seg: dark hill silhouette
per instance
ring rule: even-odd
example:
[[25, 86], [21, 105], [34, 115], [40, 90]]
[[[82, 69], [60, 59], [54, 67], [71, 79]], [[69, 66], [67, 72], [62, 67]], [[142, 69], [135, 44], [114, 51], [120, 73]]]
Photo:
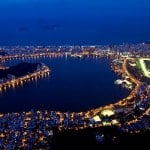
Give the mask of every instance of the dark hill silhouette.
[[21, 63], [11, 67], [8, 69], [4, 70], [0, 70], [0, 78], [7, 78], [7, 75], [10, 74], [17, 76], [15, 77], [20, 77], [30, 73], [32, 73], [36, 70], [37, 66], [39, 63], [31, 63], [23, 62]]

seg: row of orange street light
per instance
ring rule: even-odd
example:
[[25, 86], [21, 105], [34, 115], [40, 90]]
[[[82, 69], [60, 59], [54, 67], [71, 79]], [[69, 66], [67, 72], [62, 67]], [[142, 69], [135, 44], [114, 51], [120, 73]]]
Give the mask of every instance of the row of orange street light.
[[16, 78], [2, 83], [0, 85], [0, 91], [4, 90], [2, 89], [6, 90], [6, 88], [10, 88], [11, 87], [15, 88], [16, 85], [19, 85], [19, 82], [22, 86], [24, 80], [24, 82], [31, 80], [33, 80], [33, 79], [37, 80], [38, 77], [44, 77], [44, 75], [49, 75], [50, 69], [48, 67], [44, 67], [46, 68], [39, 71], [33, 72], [33, 73], [29, 75], [25, 75], [21, 77]]

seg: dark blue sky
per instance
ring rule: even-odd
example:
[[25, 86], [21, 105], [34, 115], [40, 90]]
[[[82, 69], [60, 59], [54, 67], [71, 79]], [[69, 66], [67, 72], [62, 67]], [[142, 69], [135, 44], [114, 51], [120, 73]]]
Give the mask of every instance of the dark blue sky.
[[[42, 43], [42, 38], [49, 39], [48, 43], [55, 44], [56, 41], [60, 41], [60, 45], [62, 42], [62, 40], [67, 43], [77, 43], [85, 41], [88, 45], [88, 42], [92, 41], [91, 43], [102, 41], [102, 42], [108, 39], [108, 42], [114, 40], [115, 43], [119, 39], [123, 39], [119, 41], [129, 41], [137, 42], [141, 40], [145, 40], [150, 39], [150, 33], [149, 29], [150, 23], [150, 0], [0, 0], [0, 22], [1, 20], [0, 29], [1, 34], [0, 37], [0, 44], [7, 43], [9, 41], [13, 43], [17, 43], [21, 42], [20, 39], [26, 43], [28, 43], [27, 39], [32, 40], [32, 39]], [[130, 34], [125, 33], [127, 30]], [[25, 32], [18, 32], [18, 30]], [[86, 39], [87, 36], [91, 38]], [[131, 34], [132, 30], [134, 34]], [[77, 35], [77, 31], [79, 32]], [[124, 34], [120, 33], [124, 32]], [[102, 36], [104, 37], [102, 40]], [[135, 40], [133, 39], [138, 38]]]
[[21, 17], [19, 16], [25, 17], [41, 15], [40, 16], [46, 15], [51, 17], [55, 16], [55, 15], [60, 17], [71, 16], [89, 15], [94, 16], [123, 16], [150, 16], [150, 8], [149, 10], [150, 5], [150, 1], [148, 0], [1, 0], [0, 3], [0, 17], [14, 17], [16, 16]]

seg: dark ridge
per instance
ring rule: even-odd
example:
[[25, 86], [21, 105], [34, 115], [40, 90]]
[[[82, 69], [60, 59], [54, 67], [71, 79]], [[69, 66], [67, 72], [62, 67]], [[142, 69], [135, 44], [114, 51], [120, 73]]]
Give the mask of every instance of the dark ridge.
[[9, 78], [7, 77], [8, 75], [9, 74], [17, 76], [15, 77], [20, 77], [30, 73], [32, 73], [36, 70], [39, 63], [31, 63], [23, 62], [21, 63], [11, 67], [8, 69], [4, 70], [0, 70], [0, 78]]
[[[144, 146], [150, 145], [149, 140], [150, 136], [150, 132], [148, 131], [144, 131], [140, 133], [126, 133], [122, 131], [121, 131], [116, 127], [109, 127], [105, 126], [107, 127], [89, 128], [77, 131], [73, 130], [64, 131], [60, 132], [55, 131], [54, 138], [53, 136], [52, 143], [52, 150], [71, 150], [76, 149], [76, 150], [80, 149], [93, 150], [99, 150], [104, 147], [106, 149], [111, 148], [109, 149], [116, 148], [121, 148], [119, 149], [125, 148], [121, 146], [125, 146], [126, 148], [130, 148], [130, 146], [141, 146], [146, 145]], [[95, 137], [96, 133], [102, 133], [104, 136], [104, 141], [97, 143]]]

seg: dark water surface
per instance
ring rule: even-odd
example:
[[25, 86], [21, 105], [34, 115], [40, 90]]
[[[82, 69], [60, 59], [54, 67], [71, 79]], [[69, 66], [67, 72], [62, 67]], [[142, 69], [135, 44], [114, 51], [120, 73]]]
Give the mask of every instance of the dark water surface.
[[[110, 60], [103, 58], [87, 58], [83, 59], [69, 58], [62, 57], [64, 58], [50, 58], [30, 59], [26, 59], [23, 61], [34, 62], [43, 62], [50, 67], [51, 71], [49, 77], [41, 78], [36, 81], [32, 81], [19, 86], [14, 89], [8, 89], [2, 92], [0, 96], [0, 112], [23, 111], [23, 110], [38, 109], [60, 110], [63, 111], [80, 111], [98, 107], [107, 104], [115, 102], [123, 97], [128, 95], [129, 91], [126, 89], [119, 88], [118, 86], [114, 85], [114, 82], [118, 77], [114, 72], [110, 70]], [[15, 60], [13, 61], [9, 61], [5, 63], [10, 66], [18, 63], [23, 60]]]

